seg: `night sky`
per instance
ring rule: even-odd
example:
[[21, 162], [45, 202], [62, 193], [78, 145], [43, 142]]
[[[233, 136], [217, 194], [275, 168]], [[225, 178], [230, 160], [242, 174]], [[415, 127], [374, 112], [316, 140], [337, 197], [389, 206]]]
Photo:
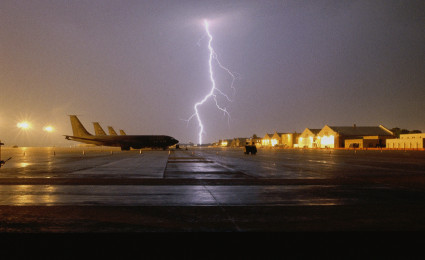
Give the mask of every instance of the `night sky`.
[[[60, 146], [77, 144], [64, 139], [63, 135], [72, 133], [68, 115], [77, 114], [88, 130], [93, 133], [93, 122], [98, 121], [106, 131], [109, 124], [117, 130], [123, 129], [129, 134], [160, 134], [171, 135], [183, 143], [198, 141], [198, 124], [196, 119], [185, 122], [194, 112], [193, 105], [208, 94], [211, 88], [208, 69], [209, 50], [203, 19], [208, 19], [213, 40], [212, 44], [221, 62], [237, 76], [234, 86], [235, 90], [230, 88], [231, 77], [218, 67], [214, 67], [218, 88], [229, 96], [231, 102], [219, 95], [216, 100], [232, 115], [230, 119], [216, 108], [212, 99], [199, 108], [205, 127], [204, 143], [214, 142], [224, 138], [259, 136], [275, 132], [301, 132], [306, 128], [322, 128], [325, 124], [343, 126], [376, 126], [381, 124], [389, 128], [397, 127], [425, 131], [425, 1], [388, 0], [376, 1], [324, 1], [125, 1], [92, 0], [88, 1], [32, 1], [2, 0], [0, 5], [0, 139], [7, 145], [32, 146], [54, 145]], [[16, 124], [24, 119], [32, 123], [32, 129], [25, 131], [17, 129]], [[56, 132], [48, 134], [41, 129], [47, 124], [54, 125]]]

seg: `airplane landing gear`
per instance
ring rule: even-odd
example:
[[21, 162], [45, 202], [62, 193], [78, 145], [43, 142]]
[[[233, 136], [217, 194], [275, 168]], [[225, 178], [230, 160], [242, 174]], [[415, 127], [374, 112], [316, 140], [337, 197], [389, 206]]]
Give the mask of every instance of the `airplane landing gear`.
[[130, 149], [130, 147], [128, 146], [121, 146], [121, 151], [129, 151]]

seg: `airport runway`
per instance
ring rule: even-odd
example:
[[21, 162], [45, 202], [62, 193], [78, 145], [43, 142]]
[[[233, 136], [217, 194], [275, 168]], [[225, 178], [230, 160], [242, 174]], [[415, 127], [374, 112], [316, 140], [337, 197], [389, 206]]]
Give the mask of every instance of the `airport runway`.
[[425, 231], [425, 151], [306, 150], [300, 149], [259, 149], [258, 155], [244, 155], [242, 149], [211, 148], [163, 151], [122, 151], [106, 148], [2, 148], [2, 159], [12, 157], [0, 171], [0, 233], [109, 233], [186, 231], [190, 232], [205, 231], [213, 232], [280, 231]]

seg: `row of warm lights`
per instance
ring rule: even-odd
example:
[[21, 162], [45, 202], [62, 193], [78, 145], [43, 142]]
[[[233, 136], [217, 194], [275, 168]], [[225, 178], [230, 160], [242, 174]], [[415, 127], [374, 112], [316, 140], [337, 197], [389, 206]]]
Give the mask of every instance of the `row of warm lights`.
[[334, 136], [332, 135], [328, 137], [326, 136], [324, 136], [321, 141], [322, 144], [325, 145], [330, 145], [334, 144]]
[[[23, 130], [29, 129], [31, 128], [31, 124], [28, 122], [25, 121], [17, 123], [17, 127], [21, 129], [25, 129]], [[53, 132], [54, 130], [55, 129], [51, 126], [50, 125], [43, 127], [43, 131], [49, 132]]]
[[262, 141], [262, 145], [269, 145], [271, 143], [272, 146], [274, 146], [278, 144], [278, 140], [276, 139], [270, 139], [272, 140], [268, 139], [263, 139]]
[[[299, 137], [299, 142], [302, 142], [303, 141], [303, 137]], [[309, 137], [310, 142], [313, 142], [313, 137]], [[317, 138], [320, 139], [320, 137]]]
[[[334, 142], [334, 137], [332, 134], [330, 137], [326, 136], [322, 137], [321, 143], [324, 145], [333, 144]], [[302, 137], [299, 137], [299, 141], [300, 143], [304, 140], [303, 139]], [[313, 137], [309, 137], [311, 144], [313, 141]], [[321, 138], [320, 136], [316, 137], [320, 140]]]

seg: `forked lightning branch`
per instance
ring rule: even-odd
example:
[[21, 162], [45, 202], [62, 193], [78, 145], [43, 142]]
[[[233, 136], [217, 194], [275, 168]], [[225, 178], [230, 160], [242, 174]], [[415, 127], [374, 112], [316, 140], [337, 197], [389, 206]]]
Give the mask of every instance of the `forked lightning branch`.
[[192, 118], [196, 117], [199, 125], [199, 129], [198, 138], [199, 144], [202, 144], [202, 139], [204, 132], [204, 128], [199, 111], [199, 107], [203, 105], [207, 101], [212, 98], [213, 99], [218, 110], [222, 111], [228, 118], [230, 121], [230, 115], [226, 108], [219, 105], [217, 98], [217, 95], [220, 95], [224, 97], [230, 102], [232, 101], [227, 95], [216, 86], [216, 82], [214, 77], [213, 62], [215, 62], [217, 66], [227, 72], [231, 76], [232, 80], [230, 87], [234, 90], [233, 84], [236, 77], [230, 70], [222, 65], [219, 60], [217, 55], [212, 46], [213, 38], [209, 30], [209, 24], [207, 20], [204, 20], [205, 29], [208, 37], [208, 43], [209, 57], [208, 62], [209, 72], [209, 76], [211, 84], [210, 92], [199, 102], [195, 103], [194, 108], [195, 112], [187, 121], [189, 122]]

